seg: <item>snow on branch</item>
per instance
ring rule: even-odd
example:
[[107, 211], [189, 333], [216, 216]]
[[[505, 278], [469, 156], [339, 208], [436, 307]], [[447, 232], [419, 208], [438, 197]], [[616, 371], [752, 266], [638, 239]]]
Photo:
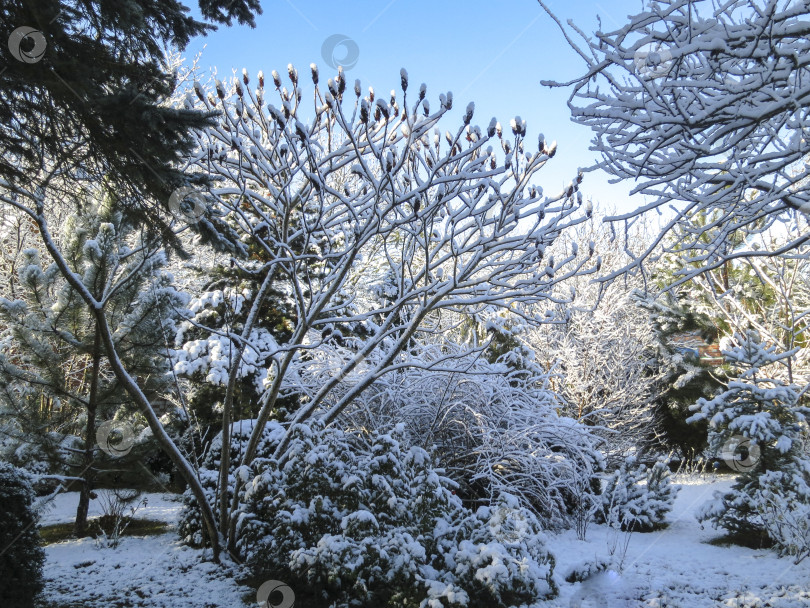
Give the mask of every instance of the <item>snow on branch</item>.
[[[610, 32], [597, 31], [591, 39], [574, 28], [586, 43], [582, 49], [557, 19], [569, 42], [586, 62], [588, 71], [571, 83], [543, 82], [550, 86], [573, 86], [569, 103], [574, 121], [593, 129], [592, 148], [602, 159], [590, 169], [603, 168], [619, 180], [629, 179], [637, 182], [632, 192], [646, 195], [650, 202], [634, 211], [607, 220], [631, 220], [652, 209], [664, 212], [671, 203], [677, 214], [665, 229], [680, 228], [680, 248], [693, 250], [695, 266], [684, 271], [683, 281], [729, 257], [770, 255], [764, 251], [754, 252], [744, 242], [732, 249], [727, 244], [736, 234], [761, 233], [793, 212], [810, 212], [807, 156], [810, 151], [810, 13], [807, 3], [753, 2], [734, 0], [719, 3], [688, 0], [655, 0], [620, 29]], [[636, 266], [659, 246], [669, 246], [658, 240], [632, 264]], [[792, 248], [808, 240], [806, 231], [787, 245]], [[712, 213], [712, 222], [695, 225], [693, 219]]]
[[314, 70], [313, 106], [307, 105], [297, 76], [286, 86], [277, 72], [271, 73], [277, 99], [268, 104], [264, 75], [260, 73], [254, 90], [246, 73], [226, 85], [219, 81], [211, 92], [197, 84], [186, 100], [187, 107], [222, 112], [217, 126], [198, 132], [193, 169], [211, 175], [214, 209], [245, 242], [252, 256], [245, 266], [273, 274], [273, 288], [288, 295], [294, 309], [295, 326], [287, 344], [279, 344], [261, 413], [258, 434], [280, 391], [290, 391], [284, 377], [292, 362], [306, 350], [324, 340], [340, 325], [362, 329], [363, 339], [345, 365], [314, 393], [294, 418], [300, 423], [317, 410], [342, 378], [385, 342], [386, 356], [330, 409], [324, 420], [331, 421], [372, 382], [393, 365], [416, 331], [430, 330], [431, 319], [442, 309], [454, 314], [502, 309], [529, 322], [538, 322], [535, 303], [556, 298], [551, 287], [576, 273], [593, 272], [592, 261], [571, 255], [555, 258], [544, 253], [566, 229], [585, 221], [590, 211], [582, 208], [581, 173], [561, 192], [547, 197], [533, 182], [536, 173], [556, 154], [556, 142], [548, 144], [543, 137], [530, 149], [524, 120], [514, 117], [510, 136], [494, 118], [485, 130], [473, 124], [474, 105], [468, 105], [460, 126], [442, 133], [438, 125], [454, 103], [452, 93], [441, 94], [437, 111], [431, 111], [424, 85], [410, 98], [404, 76], [402, 94], [377, 95], [371, 87], [364, 97], [358, 80], [350, 90], [341, 70], [321, 88]]

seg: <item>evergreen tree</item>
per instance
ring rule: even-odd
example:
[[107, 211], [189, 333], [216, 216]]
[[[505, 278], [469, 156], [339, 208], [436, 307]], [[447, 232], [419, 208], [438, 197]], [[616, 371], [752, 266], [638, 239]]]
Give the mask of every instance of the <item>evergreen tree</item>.
[[[138, 421], [124, 392], [110, 370], [95, 320], [78, 294], [66, 283], [54, 266], [43, 267], [35, 250], [28, 250], [26, 263], [20, 271], [18, 298], [12, 301], [0, 298], [0, 316], [7, 326], [0, 349], [0, 414], [13, 439], [9, 443], [21, 465], [45, 459], [37, 472], [81, 475], [82, 483], [75, 529], [77, 535], [84, 535], [90, 495], [99, 469], [98, 426], [106, 419], [120, 418]], [[96, 298], [103, 300], [112, 325], [116, 328], [114, 338], [119, 356], [140, 379], [145, 392], [156, 397], [167, 391], [169, 382], [166, 337], [172, 337], [178, 312], [186, 299], [172, 287], [173, 278], [163, 270], [166, 258], [141, 238], [144, 233], [129, 223], [108, 197], [70, 218], [64, 226], [64, 246], [69, 265]], [[116, 291], [107, 292], [113, 277], [129, 276]]]
[[[131, 211], [152, 224], [159, 223], [158, 213], [148, 211], [148, 204], [159, 200], [165, 205], [171, 192], [190, 177], [177, 169], [182, 157], [192, 149], [190, 130], [211, 124], [211, 113], [170, 107], [165, 102], [176, 86], [175, 77], [163, 62], [166, 47], [182, 50], [192, 38], [215, 28], [188, 15], [189, 8], [177, 0], [134, 0], [126, 2], [55, 0], [24, 1], [0, 4], [0, 31], [4, 32], [0, 83], [0, 181], [24, 183], [44, 167], [55, 162], [83, 169], [82, 175], [104, 175], [131, 204]], [[258, 0], [200, 0], [201, 15], [210, 22], [254, 24], [253, 14], [260, 12]], [[5, 44], [6, 38], [20, 27], [32, 28], [28, 35]], [[15, 43], [25, 55], [14, 58]], [[204, 231], [208, 224], [201, 222], [199, 228]]]
[[666, 461], [660, 457], [649, 469], [645, 464], [638, 463], [634, 455], [626, 458], [614, 472], [607, 476], [600, 498], [600, 504], [596, 514], [598, 520], [608, 525], [626, 530], [649, 532], [664, 526], [666, 516], [671, 510], [680, 487], [671, 484], [670, 472]]
[[[290, 340], [297, 320], [294, 301], [295, 289], [288, 277], [280, 272], [268, 277], [272, 265], [267, 250], [254, 241], [246, 247], [247, 259], [227, 266], [220, 265], [205, 270], [200, 277], [205, 282], [201, 293], [188, 304], [195, 318], [182, 324], [176, 337], [175, 370], [180, 377], [187, 379], [187, 403], [195, 418], [196, 426], [189, 428], [184, 442], [199, 455], [204, 451], [205, 443], [222, 428], [224, 408], [230, 409], [227, 418], [233, 421], [253, 418], [257, 413], [270, 363], [270, 355], [278, 345]], [[298, 277], [301, 281], [318, 279], [328, 261], [327, 247], [336, 247], [336, 243], [307, 243], [301, 238], [293, 243], [297, 255], [308, 254], [308, 263]], [[270, 225], [246, 208], [241, 215], [242, 219], [249, 218], [258, 241], [272, 240], [280, 236], [274, 232], [284, 229], [281, 222]], [[300, 230], [307, 213], [295, 211], [287, 220], [286, 230]], [[256, 314], [249, 326], [249, 339], [255, 345], [239, 353], [240, 337], [244, 333], [254, 306]], [[283, 419], [287, 410], [294, 411], [297, 401], [281, 398], [275, 418]], [[227, 387], [231, 370], [237, 357], [240, 361], [229, 405]], [[350, 330], [343, 326], [323, 328], [324, 340], [332, 333], [335, 340]], [[261, 298], [256, 299], [265, 281], [269, 281], [269, 286]], [[255, 344], [261, 344], [267, 348], [257, 349]]]
[[721, 386], [717, 377], [723, 371], [703, 363], [697, 356], [680, 351], [671, 344], [672, 336], [682, 332], [699, 331], [702, 338], [709, 342], [717, 340], [717, 331], [712, 319], [693, 310], [687, 291], [676, 294], [666, 293], [654, 298], [638, 293], [634, 298], [642, 308], [647, 310], [658, 337], [658, 357], [667, 375], [662, 384], [664, 389], [653, 404], [654, 441], [663, 451], [673, 450], [689, 462], [698, 456], [706, 449], [706, 434], [705, 423], [699, 425], [686, 423], [690, 414], [689, 409], [698, 399], [712, 396]]
[[[699, 512], [699, 520], [707, 520], [734, 533], [767, 533], [767, 522], [763, 520], [760, 498], [763, 490], [785, 497], [792, 497], [806, 504], [810, 501], [810, 465], [802, 451], [802, 435], [806, 433], [810, 408], [799, 405], [799, 388], [768, 376], [762, 369], [781, 362], [794, 353], [788, 352], [778, 353], [775, 347], [764, 345], [756, 331], [748, 330], [745, 335], [735, 334], [736, 345], [724, 352], [727, 362], [739, 369], [738, 377], [730, 381], [726, 390], [710, 400], [700, 399], [691, 409], [696, 412], [688, 421], [708, 420], [710, 449], [722, 457], [740, 474], [731, 490], [725, 494], [719, 493]], [[742, 448], [747, 449], [747, 454], [735, 454]]]
[[[205, 450], [206, 445], [221, 428], [229, 374], [239, 343], [234, 337], [241, 334], [260, 285], [253, 274], [241, 270], [218, 267], [211, 271], [212, 281], [188, 304], [195, 317], [190, 321], [182, 323], [175, 338], [174, 369], [178, 376], [184, 380], [186, 402], [194, 417], [194, 424], [188, 428], [184, 437], [184, 447], [195, 452], [199, 457]], [[288, 297], [277, 290], [273, 290], [260, 307], [259, 314], [250, 335], [254, 346], [243, 353], [233, 391], [232, 420], [250, 419], [255, 417], [270, 363], [269, 357], [277, 343], [289, 338], [292, 312]], [[284, 407], [281, 403], [278, 418], [283, 418]], [[267, 347], [258, 350], [256, 343]]]

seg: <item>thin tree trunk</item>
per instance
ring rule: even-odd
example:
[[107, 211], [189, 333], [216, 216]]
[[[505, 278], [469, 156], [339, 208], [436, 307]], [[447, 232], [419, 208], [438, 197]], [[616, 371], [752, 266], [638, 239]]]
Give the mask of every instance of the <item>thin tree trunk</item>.
[[42, 237], [45, 246], [58, 268], [61, 274], [87, 305], [97, 324], [98, 333], [100, 333], [111, 368], [119, 382], [140, 409], [161, 449], [165, 452], [188, 485], [198, 503], [206, 531], [212, 545], [214, 561], [218, 563], [221, 546], [220, 537], [212, 507], [209, 503], [199, 478], [192, 467], [166, 432], [149, 400], [124, 366], [117, 352], [110, 327], [107, 321], [102, 303], [95, 298], [84, 284], [80, 276], [72, 271], [53, 240], [43, 213], [43, 203], [37, 201], [37, 214], [32, 214]]
[[[218, 486], [219, 498], [219, 520], [220, 530], [223, 535], [228, 535], [230, 515], [230, 504], [228, 500], [228, 480], [230, 465], [231, 429], [233, 403], [238, 371], [251, 333], [258, 317], [259, 310], [274, 279], [274, 269], [269, 268], [266, 276], [256, 296], [243, 328], [240, 341], [236, 345], [236, 353], [230, 364], [231, 365], [223, 408], [221, 457]], [[235, 340], [231, 340], [232, 346]]]
[[87, 535], [87, 520], [90, 498], [95, 477], [94, 462], [95, 429], [96, 423], [99, 369], [101, 358], [101, 336], [96, 325], [92, 355], [92, 366], [89, 398], [87, 408], [87, 417], [84, 447], [84, 467], [82, 476], [84, 480], [81, 490], [74, 527], [74, 534], [78, 539]]

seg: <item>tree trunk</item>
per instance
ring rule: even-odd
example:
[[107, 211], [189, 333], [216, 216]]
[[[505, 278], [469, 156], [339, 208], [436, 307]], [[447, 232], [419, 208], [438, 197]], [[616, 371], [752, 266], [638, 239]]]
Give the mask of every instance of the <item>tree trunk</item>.
[[236, 346], [236, 352], [230, 364], [229, 376], [223, 408], [221, 458], [218, 486], [219, 498], [219, 516], [220, 530], [223, 535], [229, 535], [230, 505], [228, 498], [228, 480], [230, 465], [231, 433], [232, 412], [238, 372], [248, 340], [258, 317], [259, 310], [274, 279], [274, 269], [268, 269], [264, 280], [256, 296], [243, 328], [240, 341], [236, 342], [231, 337], [231, 353]]
[[87, 420], [85, 433], [83, 470], [82, 475], [84, 482], [81, 489], [74, 527], [74, 534], [78, 539], [87, 535], [87, 518], [91, 493], [95, 476], [95, 471], [93, 467], [94, 461], [95, 432], [97, 408], [98, 380], [101, 357], [101, 336], [96, 323], [92, 355], [92, 365], [90, 391], [87, 409]]
[[187, 483], [199, 506], [204, 524], [212, 545], [214, 561], [218, 563], [221, 545], [219, 532], [213, 510], [208, 501], [201, 483], [193, 468], [166, 432], [149, 400], [126, 369], [117, 352], [113, 336], [105, 315], [103, 304], [93, 296], [82, 281], [80, 276], [72, 271], [54, 242], [42, 211], [44, 205], [38, 201], [38, 212], [33, 216], [49, 254], [68, 283], [86, 303], [97, 324], [97, 331], [101, 336], [110, 366], [116, 377], [141, 411], [158, 443], [177, 468], [180, 474]]

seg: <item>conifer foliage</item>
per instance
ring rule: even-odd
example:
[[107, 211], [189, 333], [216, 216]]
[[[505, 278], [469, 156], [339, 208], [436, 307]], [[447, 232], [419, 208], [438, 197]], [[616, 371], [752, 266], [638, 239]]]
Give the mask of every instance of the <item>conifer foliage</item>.
[[665, 522], [665, 516], [671, 510], [679, 488], [671, 484], [670, 472], [665, 461], [659, 460], [650, 467], [637, 462], [634, 456], [630, 456], [608, 477], [601, 497], [601, 507], [597, 512], [597, 517], [606, 524], [626, 530], [649, 532], [662, 526]]
[[[696, 412], [689, 421], [708, 420], [710, 449], [740, 473], [733, 488], [725, 494], [716, 493], [714, 499], [703, 508], [698, 517], [733, 532], [767, 534], [776, 543], [780, 542], [778, 535], [770, 533], [774, 523], [768, 514], [776, 505], [788, 510], [790, 504], [808, 504], [810, 500], [810, 464], [803, 452], [802, 441], [806, 436], [810, 408], [800, 405], [798, 388], [769, 376], [766, 368], [782, 361], [794, 353], [776, 351], [775, 347], [765, 345], [756, 331], [748, 330], [745, 335], [735, 334], [733, 347], [723, 352], [727, 362], [740, 370], [738, 377], [729, 382], [727, 390], [710, 400], [702, 399], [691, 408]], [[797, 548], [781, 547], [784, 551], [796, 553]]]
[[516, 606], [555, 596], [557, 589], [552, 577], [555, 560], [546, 548], [538, 520], [512, 496], [504, 495], [474, 512], [464, 507], [452, 489], [455, 485], [434, 468], [430, 455], [421, 448], [407, 446], [403, 424], [386, 433], [374, 432], [365, 437], [316, 423], [293, 428], [289, 459], [281, 466], [273, 459], [257, 459], [253, 475], [245, 467], [237, 472], [249, 478], [239, 513], [240, 549], [254, 571], [296, 582], [294, 589], [308, 590], [303, 600], [310, 605], [389, 607], [445, 606], [478, 608]]
[[[94, 317], [84, 302], [53, 265], [44, 264], [36, 248], [24, 251], [15, 300], [0, 297], [0, 319], [5, 326], [0, 343], [0, 421], [3, 425], [3, 455], [39, 473], [62, 473], [72, 480], [83, 479], [75, 532], [84, 534], [90, 492], [104, 455], [97, 445], [97, 429], [107, 420], [133, 421], [135, 428], [142, 425], [110, 367]], [[89, 291], [105, 302], [104, 307], [115, 330], [113, 340], [122, 361], [142, 379], [142, 387], [151, 396], [160, 396], [170, 382], [166, 338], [174, 335], [174, 324], [187, 299], [173, 287], [173, 276], [165, 271], [166, 257], [140, 238], [144, 235], [127, 221], [109, 197], [98, 200], [89, 197], [83, 210], [66, 219], [62, 239], [68, 264]], [[110, 285], [123, 278], [115, 290]]]
[[[0, 4], [0, 31], [7, 36], [19, 27], [32, 28], [45, 46], [41, 56], [32, 62], [15, 59], [3, 38], [0, 74], [0, 168], [0, 182], [23, 183], [49, 159], [61, 157], [68, 167], [82, 166], [84, 170], [115, 182], [120, 191], [143, 196], [128, 199], [139, 213], [147, 205], [167, 201], [172, 190], [188, 179], [178, 168], [184, 154], [190, 151], [189, 129], [211, 123], [209, 113], [176, 109], [166, 103], [178, 82], [163, 60], [166, 47], [183, 49], [193, 37], [214, 29], [213, 25], [192, 18], [186, 5], [176, 0], [136, 0], [127, 2], [55, 0], [38, 0], [34, 2], [13, 2]], [[260, 12], [258, 0], [200, 0], [203, 17], [214, 23], [254, 24], [253, 15]], [[151, 222], [157, 219], [156, 213], [149, 213]], [[31, 41], [22, 40], [24, 50]]]

